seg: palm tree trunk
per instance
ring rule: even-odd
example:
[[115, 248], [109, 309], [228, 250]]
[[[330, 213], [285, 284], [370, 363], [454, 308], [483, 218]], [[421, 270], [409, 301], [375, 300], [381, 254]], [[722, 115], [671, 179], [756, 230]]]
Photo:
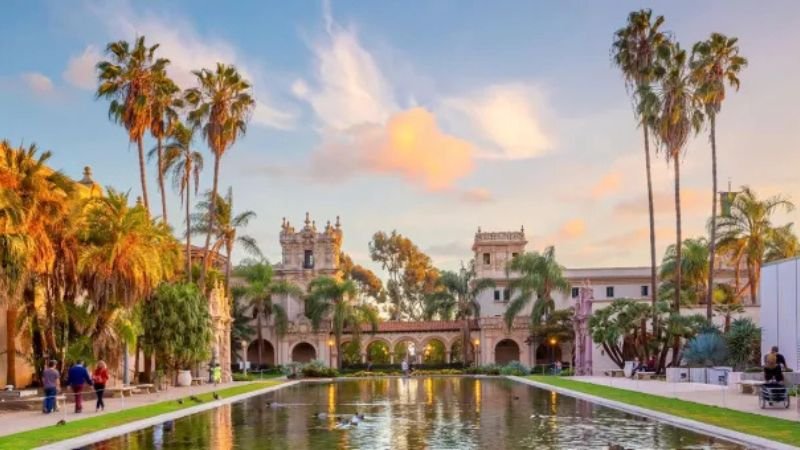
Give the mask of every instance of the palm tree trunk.
[[140, 363], [141, 343], [141, 336], [137, 336], [136, 341], [135, 349], [134, 366], [134, 382], [139, 382], [139, 367]]
[[[676, 225], [676, 256], [675, 285], [675, 298], [674, 311], [680, 314], [680, 307], [682, 280], [682, 239], [681, 216], [680, 191], [680, 152], [676, 152], [674, 157], [675, 195]], [[672, 358], [673, 366], [677, 364], [678, 360], [678, 355], [680, 343], [680, 337], [676, 336], [673, 341]]]
[[257, 347], [258, 351], [258, 359], [259, 369], [261, 369], [263, 362], [262, 358], [263, 338], [262, 326], [261, 317], [261, 312], [259, 311], [257, 315], [257, 321], [258, 333], [257, 331], [258, 339], [258, 343]]
[[[470, 334], [470, 330], [469, 317], [464, 319], [464, 329], [462, 333], [462, 362], [466, 368], [468, 364], [468, 352], [471, 338]], [[451, 359], [452, 361], [452, 354]]]
[[209, 208], [208, 228], [204, 250], [203, 262], [200, 279], [200, 286], [205, 292], [205, 280], [208, 264], [208, 256], [210, 245], [211, 237], [214, 228], [216, 216], [216, 200], [218, 188], [219, 169], [220, 161], [219, 155], [215, 151], [214, 162], [214, 171], [212, 191]]
[[146, 175], [146, 168], [144, 156], [143, 141], [140, 136], [137, 140], [138, 153], [140, 173], [140, 179], [142, 187], [142, 200], [145, 207], [149, 215], [150, 214], [149, 201], [147, 190]]
[[16, 329], [18, 314], [18, 309], [12, 305], [8, 305], [6, 312], [6, 355], [7, 361], [6, 384], [11, 385], [16, 385], [16, 355], [17, 351], [16, 346]]
[[227, 258], [225, 272], [225, 289], [226, 301], [230, 302], [232, 297], [230, 283], [232, 263], [231, 261], [232, 255], [232, 245], [227, 246], [227, 250], [226, 255]]
[[749, 275], [750, 285], [751, 299], [751, 303], [754, 305], [758, 304], [757, 295], [759, 290], [760, 282], [760, 262], [756, 260], [750, 263], [749, 266], [753, 268], [750, 270], [751, 274]]
[[715, 130], [715, 115], [711, 113], [710, 120], [710, 136], [712, 156], [712, 204], [711, 227], [709, 249], [709, 266], [708, 287], [706, 301], [706, 312], [707, 318], [710, 322], [712, 318], [712, 309], [714, 285], [715, 258], [716, 246], [716, 225], [717, 189], [717, 166], [716, 153]]
[[341, 331], [334, 333], [335, 340], [336, 358], [336, 367], [339, 371], [342, 368], [341, 363], [340, 351], [341, 347]]
[[648, 196], [650, 242], [650, 257], [651, 263], [650, 280], [651, 284], [650, 291], [651, 303], [653, 311], [652, 326], [654, 336], [657, 329], [657, 323], [658, 317], [656, 307], [657, 274], [656, 257], [656, 247], [654, 217], [654, 205], [652, 185], [648, 126], [642, 126], [643, 130], [646, 165], [646, 172]]
[[190, 284], [192, 281], [192, 275], [191, 252], [191, 230], [190, 207], [190, 189], [187, 184], [186, 191], [186, 202], [185, 206], [186, 220], [186, 263], [187, 279]]
[[161, 198], [162, 208], [162, 223], [168, 223], [167, 213], [166, 194], [165, 192], [164, 181], [162, 159], [162, 138], [159, 136], [157, 139], [157, 148], [158, 180]]

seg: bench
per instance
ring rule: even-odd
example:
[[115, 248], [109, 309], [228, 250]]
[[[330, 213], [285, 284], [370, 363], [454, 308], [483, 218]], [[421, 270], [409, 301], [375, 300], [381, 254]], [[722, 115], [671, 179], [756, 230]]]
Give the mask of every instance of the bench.
[[[121, 387], [106, 387], [104, 390], [104, 396], [108, 398], [125, 397], [131, 397], [135, 388], [131, 386], [123, 386]], [[90, 394], [93, 391], [89, 391]]]
[[655, 378], [656, 377], [656, 373], [651, 371], [639, 371], [641, 372], [636, 372], [634, 376], [638, 380], [650, 380]]
[[612, 369], [614, 370], [605, 371], [604, 373], [605, 375], [613, 378], [616, 377], [623, 377], [624, 379], [625, 375], [624, 370], [620, 369]]
[[205, 378], [203, 377], [193, 377], [191, 383], [191, 385], [203, 385], [205, 382]]
[[739, 388], [739, 392], [745, 394], [758, 394], [758, 390], [757, 388], [766, 383], [759, 380], [742, 380], [736, 383]]
[[154, 384], [139, 384], [134, 386], [134, 388], [133, 393], [135, 394], [146, 393], [144, 394], [151, 393], [155, 393], [156, 389]]
[[[10, 411], [33, 410], [42, 410], [44, 397], [35, 396], [29, 396], [25, 395], [14, 399], [6, 398], [0, 401], [0, 410]], [[56, 395], [56, 403], [57, 409], [63, 408], [66, 400], [66, 395]]]

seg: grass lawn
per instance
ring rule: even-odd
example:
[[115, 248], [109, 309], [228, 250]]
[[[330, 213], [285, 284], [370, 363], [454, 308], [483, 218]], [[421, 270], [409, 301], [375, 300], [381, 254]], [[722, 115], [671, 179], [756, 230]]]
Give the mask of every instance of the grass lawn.
[[800, 446], [800, 423], [772, 417], [677, 399], [670, 398], [573, 380], [563, 377], [534, 375], [526, 378], [539, 382], [644, 408], [651, 410], [701, 422], [712, 425], [796, 446]]
[[[79, 436], [104, 429], [155, 416], [176, 411], [198, 405], [189, 399], [187, 395], [183, 404], [179, 404], [174, 400], [151, 404], [79, 420], [68, 420], [66, 424], [61, 426], [53, 425], [0, 437], [0, 449], [28, 449]], [[217, 391], [220, 397], [225, 398], [281, 384], [283, 381], [273, 380], [263, 380], [231, 387]], [[196, 395], [204, 401], [213, 401], [212, 392]]]

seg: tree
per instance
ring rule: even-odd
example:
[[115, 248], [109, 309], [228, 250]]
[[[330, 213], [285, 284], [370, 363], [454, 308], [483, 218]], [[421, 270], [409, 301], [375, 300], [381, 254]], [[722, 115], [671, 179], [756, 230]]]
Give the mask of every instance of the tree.
[[732, 315], [744, 313], [745, 310], [734, 290], [734, 288], [726, 284], [718, 284], [714, 292], [714, 311], [724, 316], [724, 323], [723, 332], [727, 333], [730, 328]]
[[[312, 328], [317, 332], [320, 328], [323, 320], [331, 320], [331, 329], [334, 336], [337, 353], [341, 348], [341, 337], [346, 328], [350, 330], [354, 340], [358, 338], [364, 325], [370, 325], [373, 332], [377, 331], [379, 321], [377, 311], [369, 306], [356, 304], [355, 299], [357, 295], [357, 290], [354, 282], [347, 280], [341, 281], [331, 277], [322, 276], [315, 279], [309, 283], [305, 306], [306, 315], [311, 320]], [[337, 356], [337, 368], [341, 368], [341, 358]]]
[[770, 242], [776, 234], [776, 228], [772, 225], [771, 218], [773, 214], [781, 210], [789, 212], [794, 209], [794, 204], [782, 196], [778, 195], [767, 198], [763, 200], [759, 199], [754, 191], [747, 186], [743, 186], [731, 204], [731, 210], [729, 215], [718, 217], [717, 224], [719, 238], [719, 246], [724, 247], [737, 246], [741, 252], [747, 269], [751, 299], [752, 303], [757, 304], [757, 295], [760, 284], [760, 276], [761, 266], [767, 252]]
[[350, 280], [356, 283], [359, 294], [365, 296], [376, 303], [381, 303], [385, 302], [385, 293], [381, 279], [371, 270], [353, 262], [351, 257], [343, 252], [341, 252], [339, 258], [339, 266], [341, 273], [343, 279]]
[[533, 301], [533, 305], [530, 314], [531, 326], [538, 324], [551, 313], [555, 310], [555, 302], [552, 296], [553, 292], [568, 292], [571, 286], [563, 274], [564, 268], [555, 260], [555, 247], [549, 246], [542, 253], [530, 252], [519, 255], [509, 262], [506, 270], [520, 275], [509, 283], [509, 287], [512, 297], [504, 314], [505, 325], [510, 329], [515, 318]]
[[166, 171], [164, 164], [163, 151], [163, 140], [172, 133], [173, 128], [179, 121], [176, 109], [182, 106], [182, 101], [179, 97], [180, 89], [167, 75], [165, 70], [159, 72], [154, 72], [153, 92], [150, 100], [151, 108], [151, 122], [149, 127], [152, 135], [156, 140], [157, 172], [162, 209], [162, 220], [168, 224], [165, 186], [164, 188], [164, 175]]
[[[243, 296], [246, 288], [239, 286], [233, 286], [232, 291], [233, 299], [231, 313], [232, 321], [230, 337], [231, 348], [238, 348], [241, 342], [249, 342], [255, 333], [255, 329], [251, 325], [252, 317], [247, 310], [247, 305], [243, 304]], [[246, 352], [243, 359], [247, 360]]]
[[750, 364], [759, 365], [759, 361], [761, 330], [750, 318], [741, 318], [733, 321], [730, 327], [730, 330], [725, 333], [725, 338], [730, 352], [729, 355], [730, 362], [736, 371], [742, 371]]
[[531, 329], [527, 342], [536, 346], [546, 343], [553, 339], [559, 342], [573, 342], [575, 338], [573, 319], [575, 312], [573, 306], [565, 309], [555, 310], [542, 322], [534, 325]]
[[139, 160], [140, 178], [145, 209], [149, 212], [149, 200], [147, 191], [146, 172], [143, 143], [143, 136], [152, 123], [153, 117], [152, 99], [155, 91], [155, 84], [160, 74], [164, 73], [169, 60], [154, 57], [159, 44], [147, 47], [145, 43], [145, 36], [138, 37], [132, 48], [127, 41], [110, 42], [105, 50], [111, 60], [97, 63], [99, 85], [95, 97], [111, 99], [108, 116], [127, 130], [130, 142], [137, 144]]
[[198, 79], [199, 87], [186, 90], [185, 100], [194, 108], [188, 115], [188, 119], [192, 126], [202, 130], [202, 135], [214, 156], [214, 168], [212, 189], [208, 205], [209, 216], [201, 275], [201, 285], [203, 284], [209, 264], [208, 258], [212, 236], [217, 218], [212, 212], [217, 210], [216, 203], [218, 196], [219, 174], [220, 160], [236, 141], [246, 133], [247, 122], [256, 102], [251, 95], [251, 86], [239, 73], [234, 66], [217, 63], [215, 70], [204, 69], [192, 72]]
[[387, 271], [389, 276], [386, 285], [387, 296], [390, 303], [390, 316], [392, 320], [422, 320], [425, 312], [425, 298], [434, 291], [439, 274], [437, 269], [433, 267], [430, 257], [424, 253], [409, 239], [393, 230], [390, 235], [380, 231], [375, 233], [369, 245], [370, 255], [373, 261], [381, 263], [383, 269]]
[[163, 284], [158, 287], [151, 300], [145, 303], [142, 316], [145, 339], [143, 347], [146, 351], [155, 353], [158, 359], [175, 372], [176, 380], [178, 370], [187, 369], [199, 362], [209, 359], [212, 338], [211, 329], [211, 319], [208, 309], [208, 303], [196, 284], [188, 283]]
[[[694, 82], [698, 87], [696, 94], [699, 98], [709, 122], [710, 128], [709, 138], [711, 143], [712, 163], [712, 201], [710, 249], [709, 256], [710, 260], [709, 267], [715, 267], [716, 224], [717, 186], [716, 129], [716, 118], [719, 113], [726, 94], [725, 82], [738, 91], [740, 84], [738, 74], [747, 64], [747, 60], [739, 55], [738, 39], [734, 37], [729, 38], [721, 33], [712, 33], [708, 40], [696, 43], [693, 48], [690, 65]], [[712, 303], [714, 288], [714, 270], [709, 270], [708, 277], [706, 300], [707, 306], [707, 316], [710, 321], [712, 313]]]
[[632, 345], [637, 346], [632, 352], [638, 355], [643, 355], [647, 352], [643, 348], [642, 343], [646, 341], [645, 337], [641, 336], [642, 330], [640, 326], [641, 321], [652, 315], [649, 305], [632, 300], [624, 299], [618, 299], [605, 308], [595, 311], [589, 319], [589, 327], [593, 342], [600, 344], [606, 354], [620, 369], [624, 367], [625, 362], [631, 355], [631, 350], [627, 349]]
[[[627, 87], [633, 94], [633, 102], [638, 105], [642, 102], [641, 93], [649, 86], [663, 75], [664, 69], [659, 63], [659, 55], [668, 51], [669, 40], [667, 34], [661, 30], [664, 20], [663, 16], [658, 16], [652, 21], [652, 10], [643, 9], [629, 14], [626, 26], [615, 33], [611, 53], [613, 62], [621, 71]], [[657, 299], [655, 289], [657, 285], [656, 270], [656, 251], [653, 196], [651, 175], [649, 129], [646, 125], [651, 119], [645, 115], [653, 111], [637, 106], [635, 109], [639, 125], [643, 132], [649, 215], [651, 271], [651, 302], [654, 312]], [[653, 329], [657, 327], [655, 314], [653, 320]]]
[[793, 230], [793, 223], [788, 223], [786, 225], [774, 228], [767, 243], [767, 249], [764, 261], [769, 262], [796, 257], [800, 254], [800, 242]]
[[[200, 233], [214, 236], [214, 241], [211, 249], [213, 254], [220, 255], [224, 249], [227, 259], [225, 270], [226, 297], [231, 298], [230, 284], [233, 248], [238, 243], [246, 252], [260, 258], [262, 255], [255, 241], [251, 236], [240, 234], [239, 230], [247, 226], [250, 221], [256, 217], [255, 212], [248, 210], [234, 215], [232, 190], [230, 187], [225, 197], [216, 196], [215, 201], [213, 192], [208, 192], [205, 199], [197, 204], [196, 208], [197, 212], [192, 217], [192, 233]], [[210, 205], [214, 205], [214, 209], [209, 209]], [[201, 283], [204, 279], [201, 271]], [[208, 213], [215, 210], [214, 214]]]
[[[686, 52], [676, 42], [663, 57], [665, 68], [664, 76], [660, 78], [657, 88], [643, 86], [641, 110], [646, 112], [647, 119], [669, 163], [673, 164], [674, 173], [676, 224], [676, 262], [675, 281], [678, 286], [682, 286], [682, 241], [680, 187], [680, 162], [688, 139], [693, 130], [697, 132], [702, 124], [703, 116], [694, 92], [695, 87], [688, 68]], [[677, 313], [680, 309], [680, 296], [678, 290], [675, 294], [674, 307]]]
[[235, 273], [245, 281], [241, 294], [241, 298], [246, 301], [251, 310], [252, 318], [256, 319], [256, 330], [258, 341], [258, 361], [259, 365], [263, 364], [262, 354], [263, 350], [263, 330], [262, 319], [268, 321], [273, 320], [275, 334], [279, 337], [283, 337], [287, 331], [288, 319], [286, 311], [282, 305], [275, 302], [273, 297], [277, 295], [291, 295], [297, 297], [302, 296], [302, 290], [293, 283], [274, 279], [272, 266], [263, 260], [238, 266]]
[[[700, 238], [683, 240], [681, 271], [683, 277], [681, 289], [685, 289], [688, 294], [689, 301], [693, 304], [697, 304], [701, 298], [705, 300], [705, 290], [709, 268], [709, 248], [706, 238]], [[660, 269], [660, 280], [669, 281], [674, 288], [676, 282], [675, 278], [677, 261], [677, 252], [674, 244], [667, 247]]]
[[470, 362], [469, 353], [471, 338], [471, 326], [470, 321], [480, 316], [480, 305], [476, 298], [484, 290], [495, 286], [494, 280], [485, 278], [476, 279], [474, 259], [466, 267], [462, 266], [459, 272], [444, 271], [440, 275], [436, 291], [428, 296], [426, 308], [426, 316], [431, 317], [436, 315], [446, 320], [456, 319], [462, 321], [462, 354], [464, 363]]
[[163, 160], [159, 163], [163, 173], [171, 172], [173, 185], [179, 192], [182, 204], [185, 208], [186, 234], [185, 250], [186, 254], [186, 276], [188, 281], [192, 282], [191, 257], [191, 236], [192, 224], [190, 210], [192, 189], [197, 194], [199, 187], [199, 176], [203, 168], [203, 158], [200, 152], [192, 150], [192, 145], [194, 130], [178, 122], [170, 131], [170, 141], [168, 141], [164, 150]]

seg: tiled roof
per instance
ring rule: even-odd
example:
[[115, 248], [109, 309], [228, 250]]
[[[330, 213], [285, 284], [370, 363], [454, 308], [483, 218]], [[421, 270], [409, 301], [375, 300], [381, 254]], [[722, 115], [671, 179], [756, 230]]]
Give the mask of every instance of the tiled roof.
[[[463, 321], [385, 321], [379, 323], [377, 333], [419, 332], [442, 331], [460, 331], [463, 326]], [[470, 329], [478, 329], [477, 322], [473, 320], [470, 323]], [[363, 332], [371, 332], [371, 327], [368, 325], [362, 327]]]

